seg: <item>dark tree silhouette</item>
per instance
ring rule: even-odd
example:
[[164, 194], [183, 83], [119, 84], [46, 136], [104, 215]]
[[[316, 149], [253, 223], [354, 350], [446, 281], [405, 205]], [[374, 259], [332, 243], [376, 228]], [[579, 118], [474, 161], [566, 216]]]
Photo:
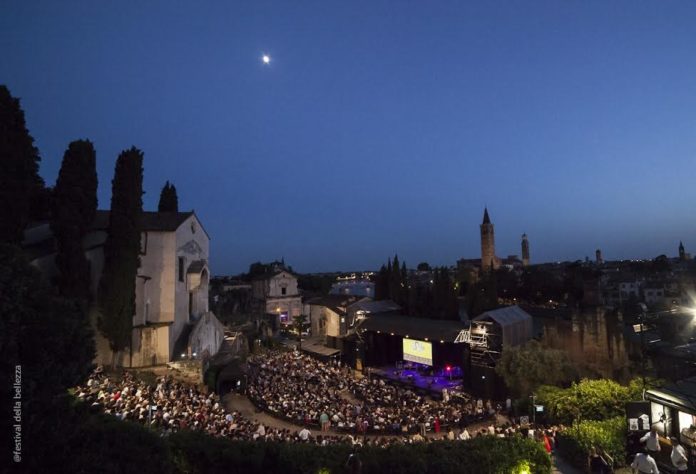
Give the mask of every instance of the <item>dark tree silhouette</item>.
[[20, 106], [19, 100], [11, 96], [10, 92], [6, 86], [0, 84], [0, 242], [20, 244], [23, 238], [23, 231], [32, 218], [37, 217], [31, 214], [33, 209], [41, 209], [41, 205], [36, 202], [45, 196], [44, 182], [38, 174], [40, 158], [38, 150], [34, 145], [34, 141], [26, 127], [24, 114]]
[[167, 181], [161, 191], [158, 207], [158, 212], [178, 212], [178, 201], [177, 192], [175, 186]]
[[104, 247], [104, 267], [99, 286], [98, 301], [101, 312], [98, 321], [98, 326], [103, 335], [108, 339], [113, 353], [112, 365], [116, 366], [116, 359], [118, 352], [129, 346], [132, 328], [132, 319], [135, 309], [135, 284], [139, 261], [140, 240], [139, 221], [142, 210], [143, 153], [134, 147], [119, 154], [112, 184], [112, 194], [110, 218], [107, 238]]
[[[77, 301], [57, 296], [52, 288], [46, 284], [38, 270], [29, 264], [16, 246], [0, 243], [0, 374], [7, 380], [15, 380], [15, 368], [21, 365], [22, 432], [27, 439], [40, 440], [42, 435], [55, 429], [55, 424], [49, 421], [62, 395], [67, 395], [67, 389], [83, 382], [93, 368], [92, 363], [95, 353], [93, 333]], [[44, 447], [40, 442], [23, 444], [23, 460], [37, 457]], [[8, 412], [13, 406], [6, 402], [0, 409], [0, 413], [9, 420], [13, 417]]]
[[51, 227], [57, 243], [56, 264], [58, 268], [58, 289], [62, 296], [90, 301], [90, 267], [82, 246], [82, 241], [95, 217], [97, 205], [97, 178], [95, 149], [89, 140], [78, 140], [70, 143], [64, 155], [62, 164], [53, 194], [51, 218]]
[[298, 342], [298, 349], [302, 350], [301, 349], [302, 345], [302, 337], [303, 332], [309, 328], [310, 324], [308, 321], [308, 317], [304, 314], [300, 314], [293, 317], [293, 321], [292, 325], [294, 330], [297, 332]]

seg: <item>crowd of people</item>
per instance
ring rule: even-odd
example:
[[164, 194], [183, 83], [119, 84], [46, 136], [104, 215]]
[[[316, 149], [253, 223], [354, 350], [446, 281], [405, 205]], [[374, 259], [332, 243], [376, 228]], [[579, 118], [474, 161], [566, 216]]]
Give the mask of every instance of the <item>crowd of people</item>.
[[[187, 429], [236, 440], [312, 443], [323, 445], [339, 444], [386, 446], [395, 443], [431, 442], [437, 440], [465, 440], [478, 436], [502, 436], [529, 435], [519, 427], [507, 424], [498, 427], [492, 417], [483, 429], [472, 430], [468, 422], [489, 410], [493, 412], [492, 406], [481, 401], [446, 403], [428, 400], [413, 392], [378, 379], [354, 378], [350, 370], [337, 364], [324, 363], [298, 353], [283, 352], [252, 357], [250, 361], [251, 372], [248, 396], [259, 408], [298, 425], [296, 429], [265, 426], [246, 417], [236, 411], [227, 411], [218, 395], [205, 392], [195, 385], [178, 381], [168, 376], [159, 377], [151, 385], [128, 371], [118, 376], [105, 374], [100, 370], [95, 371], [83, 385], [76, 387], [75, 395], [94, 409], [121, 419], [140, 423], [159, 430], [164, 435]], [[310, 428], [321, 428], [321, 434], [312, 434]]]
[[352, 371], [335, 362], [325, 363], [298, 352], [283, 352], [256, 358], [251, 361], [252, 375], [248, 391], [249, 398], [260, 408], [276, 416], [300, 425], [319, 426], [326, 431], [329, 426], [338, 431], [359, 434], [370, 433], [390, 435], [413, 434], [417, 432], [424, 436], [429, 431], [438, 434], [448, 428], [457, 429], [491, 418], [497, 412], [490, 401], [453, 399], [446, 403], [441, 401], [429, 400], [408, 388], [398, 386], [379, 378], [354, 378]]

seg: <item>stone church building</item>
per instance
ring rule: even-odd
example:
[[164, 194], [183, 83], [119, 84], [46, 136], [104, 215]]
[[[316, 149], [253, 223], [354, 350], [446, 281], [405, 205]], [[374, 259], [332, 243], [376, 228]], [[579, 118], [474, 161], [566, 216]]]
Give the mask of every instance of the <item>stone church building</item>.
[[256, 276], [252, 281], [252, 296], [258, 312], [276, 316], [281, 326], [292, 325], [294, 317], [302, 314], [302, 299], [298, 289], [297, 276], [286, 268], [284, 264], [274, 261], [269, 267], [268, 271], [261, 275]]
[[[140, 266], [136, 279], [136, 296], [131, 345], [118, 358], [119, 364], [125, 367], [140, 367], [164, 364], [183, 356], [202, 358], [214, 355], [218, 351], [224, 336], [224, 327], [209, 309], [208, 303], [209, 267], [209, 237], [194, 212], [143, 212], [140, 221], [141, 235]], [[29, 227], [25, 233], [25, 248], [32, 258], [31, 263], [49, 278], [56, 274], [54, 241], [48, 222]], [[109, 223], [109, 211], [98, 211], [89, 232], [82, 241], [91, 269], [91, 291], [96, 296], [104, 262], [103, 249]], [[93, 307], [90, 313], [95, 329], [97, 352], [95, 363], [110, 364], [112, 355], [107, 341], [96, 328], [97, 308]]]

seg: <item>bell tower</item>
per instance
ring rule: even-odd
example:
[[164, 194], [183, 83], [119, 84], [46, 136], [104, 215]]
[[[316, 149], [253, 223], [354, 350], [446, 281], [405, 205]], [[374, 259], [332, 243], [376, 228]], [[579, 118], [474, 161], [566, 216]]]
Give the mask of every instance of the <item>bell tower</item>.
[[530, 260], [529, 244], [528, 239], [526, 233], [522, 235], [521, 249], [523, 266], [525, 267], [529, 266]]
[[487, 209], [486, 207], [484, 211], [483, 221], [480, 226], [481, 244], [481, 266], [483, 271], [488, 271], [497, 268], [497, 264], [495, 254], [494, 227], [490, 220], [490, 219]]

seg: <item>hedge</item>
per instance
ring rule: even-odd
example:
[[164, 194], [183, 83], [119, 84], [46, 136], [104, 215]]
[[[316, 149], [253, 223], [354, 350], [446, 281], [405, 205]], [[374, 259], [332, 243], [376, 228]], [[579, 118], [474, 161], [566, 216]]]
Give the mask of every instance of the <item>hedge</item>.
[[[397, 444], [384, 448], [364, 446], [360, 452], [364, 474], [388, 472], [392, 474], [447, 474], [464, 473], [488, 474], [530, 472], [545, 474], [551, 473], [551, 460], [540, 443], [518, 437], [507, 439], [488, 437], [479, 437], [468, 441], [442, 441], [409, 445]], [[275, 472], [294, 474], [339, 473], [346, 472], [345, 463], [352, 449], [347, 445], [336, 445], [324, 447], [311, 444], [300, 444], [249, 442], [233, 442], [223, 439], [212, 439], [204, 435], [188, 431], [175, 434], [168, 439], [177, 471], [195, 474], [210, 473], [230, 473], [249, 474]]]
[[558, 434], [558, 449], [564, 459], [577, 467], [584, 469], [587, 464], [587, 458], [591, 447], [600, 448], [614, 459], [614, 467], [624, 466], [626, 462], [626, 451], [625, 447], [626, 433], [626, 422], [625, 417], [619, 416], [607, 420], [599, 421], [588, 420], [576, 423], [570, 428]]

